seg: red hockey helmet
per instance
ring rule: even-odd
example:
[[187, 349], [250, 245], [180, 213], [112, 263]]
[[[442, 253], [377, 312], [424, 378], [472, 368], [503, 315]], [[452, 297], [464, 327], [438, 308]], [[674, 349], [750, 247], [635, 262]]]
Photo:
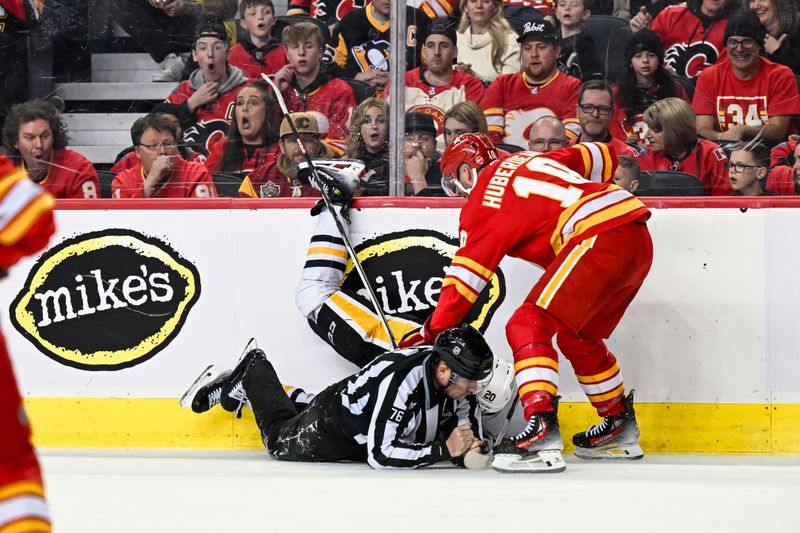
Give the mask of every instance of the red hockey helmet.
[[[479, 171], [493, 162], [499, 159], [495, 148], [488, 136], [480, 133], [467, 133], [459, 136], [445, 149], [440, 161], [442, 176], [442, 185], [445, 192], [450, 196], [458, 196], [459, 192], [467, 196], [476, 184]], [[471, 183], [468, 187], [459, 180], [459, 170], [462, 165], [467, 165], [472, 176]]]

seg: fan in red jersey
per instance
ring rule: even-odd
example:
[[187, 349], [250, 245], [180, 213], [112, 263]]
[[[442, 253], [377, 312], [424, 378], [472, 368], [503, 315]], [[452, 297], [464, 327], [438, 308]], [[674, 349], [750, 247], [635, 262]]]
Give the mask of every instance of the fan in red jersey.
[[[0, 427], [2, 431], [2, 445], [0, 449], [0, 531], [16, 531], [28, 533], [49, 533], [51, 529], [40, 468], [35, 452], [30, 441], [30, 428], [21, 399], [4, 339], [0, 334]], [[23, 257], [34, 254], [44, 247], [55, 230], [52, 212], [54, 204], [52, 196], [31, 181], [22, 168], [15, 168], [7, 158], [0, 157], [0, 212], [3, 216], [0, 225], [0, 277], [5, 277], [8, 269]]]
[[525, 23], [524, 32], [520, 37], [522, 72], [500, 75], [488, 87], [480, 104], [485, 112], [490, 134], [494, 141], [524, 147], [527, 142], [531, 125], [539, 118], [546, 115], [555, 116], [561, 120], [570, 132], [573, 139], [581, 132], [576, 117], [580, 80], [559, 72], [557, 62], [560, 51], [554, 27], [548, 22], [543, 20]]
[[71, 198], [76, 199], [97, 198], [99, 190], [99, 179], [91, 162], [81, 155], [67, 148], [67, 133], [55, 106], [49, 102], [41, 100], [34, 100], [13, 106], [3, 128], [3, 143], [11, 158], [23, 164], [30, 178], [47, 190], [56, 198]]
[[150, 114], [138, 119], [131, 128], [131, 138], [139, 160], [138, 164], [119, 173], [112, 182], [112, 193], [115, 198], [149, 198], [153, 197], [168, 198], [202, 198], [217, 197], [217, 192], [212, 177], [202, 164], [184, 160], [179, 154], [176, 142], [177, 127], [173, 122], [159, 114]]
[[488, 137], [480, 134], [463, 134], [448, 147], [441, 160], [444, 184], [468, 199], [460, 215], [459, 233], [461, 244], [446, 272], [437, 306], [417, 337], [400, 344], [432, 341], [440, 331], [460, 322], [506, 256], [516, 257], [541, 266], [545, 271], [505, 327], [513, 353], [517, 383], [527, 425], [522, 432], [494, 449], [493, 468], [503, 472], [557, 472], [566, 469], [561, 453], [563, 447], [557, 418], [558, 356], [551, 342], [555, 334], [560, 351], [569, 359], [583, 389], [603, 421], [572, 438], [578, 458], [642, 458], [631, 394], [625, 396], [619, 365], [605, 344], [644, 280], [652, 261], [652, 244], [645, 222], [651, 214], [638, 198], [608, 182], [618, 163], [614, 149], [602, 143], [587, 143], [546, 153], [520, 152], [499, 161]]
[[782, 142], [792, 130], [792, 119], [800, 113], [800, 99], [794, 74], [788, 67], [774, 63], [760, 56], [766, 34], [755, 13], [748, 11], [730, 19], [725, 31], [725, 41], [728, 52], [728, 60], [720, 62], [702, 73], [698, 79], [692, 102], [692, 106], [697, 118], [698, 134], [710, 140], [740, 140], [753, 138], [759, 135], [774, 142]]

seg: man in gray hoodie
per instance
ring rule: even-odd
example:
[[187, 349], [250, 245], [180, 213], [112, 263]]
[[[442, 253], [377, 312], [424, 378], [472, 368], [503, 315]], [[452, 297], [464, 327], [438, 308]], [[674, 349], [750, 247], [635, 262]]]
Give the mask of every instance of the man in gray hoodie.
[[233, 116], [236, 96], [247, 80], [241, 70], [228, 64], [229, 44], [228, 35], [222, 21], [215, 17], [210, 17], [200, 22], [195, 33], [195, 39], [192, 51], [192, 56], [199, 66], [188, 79], [180, 83], [167, 98], [168, 102], [185, 106], [189, 112], [196, 116], [196, 124], [185, 131], [184, 141], [192, 143], [195, 150], [207, 154], [210, 146], [225, 136]]

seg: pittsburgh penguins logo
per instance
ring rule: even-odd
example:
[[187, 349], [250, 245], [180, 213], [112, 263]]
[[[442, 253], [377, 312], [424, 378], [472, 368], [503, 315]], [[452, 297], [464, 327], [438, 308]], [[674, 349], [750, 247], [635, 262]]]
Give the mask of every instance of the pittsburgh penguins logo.
[[376, 70], [385, 71], [389, 71], [389, 65], [388, 61], [389, 55], [389, 43], [385, 40], [370, 40], [358, 46], [351, 48], [351, 53], [362, 71]]
[[208, 121], [198, 123], [189, 128], [185, 131], [183, 141], [196, 151], [198, 151], [207, 156], [211, 146], [225, 137], [229, 128], [229, 123], [221, 118]]
[[702, 70], [716, 63], [719, 56], [719, 53], [713, 45], [707, 42], [696, 42], [688, 44], [682, 43], [675, 44], [666, 51], [665, 58], [665, 63], [669, 66], [673, 68], [678, 75], [689, 78], [694, 78], [698, 76]]

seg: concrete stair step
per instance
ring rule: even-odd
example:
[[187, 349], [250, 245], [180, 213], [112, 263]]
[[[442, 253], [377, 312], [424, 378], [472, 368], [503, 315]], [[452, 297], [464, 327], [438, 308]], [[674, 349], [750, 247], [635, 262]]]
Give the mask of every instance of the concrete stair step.
[[121, 146], [127, 146], [131, 144], [130, 130], [69, 130], [70, 144], [90, 146], [102, 146], [106, 145]]
[[164, 100], [177, 84], [171, 83], [136, 82], [124, 82], [120, 83], [106, 82], [93, 82], [87, 83], [57, 84], [54, 92], [66, 101], [134, 101], [138, 100], [153, 101]]
[[[151, 82], [153, 75], [160, 70], [96, 70], [92, 72], [92, 82]], [[179, 82], [171, 82], [175, 86]]]
[[91, 131], [96, 130], [118, 130], [129, 132], [132, 124], [140, 117], [145, 115], [142, 113], [67, 113], [62, 115], [62, 117], [66, 123], [70, 134], [73, 135], [77, 132], [87, 130]]
[[103, 53], [92, 55], [92, 71], [103, 70], [158, 70], [160, 65], [152, 59], [150, 55], [143, 53]]
[[130, 138], [127, 143], [120, 145], [87, 146], [83, 145], [70, 145], [69, 149], [76, 151], [85, 157], [94, 164], [108, 164], [113, 163], [117, 154], [130, 145]]

